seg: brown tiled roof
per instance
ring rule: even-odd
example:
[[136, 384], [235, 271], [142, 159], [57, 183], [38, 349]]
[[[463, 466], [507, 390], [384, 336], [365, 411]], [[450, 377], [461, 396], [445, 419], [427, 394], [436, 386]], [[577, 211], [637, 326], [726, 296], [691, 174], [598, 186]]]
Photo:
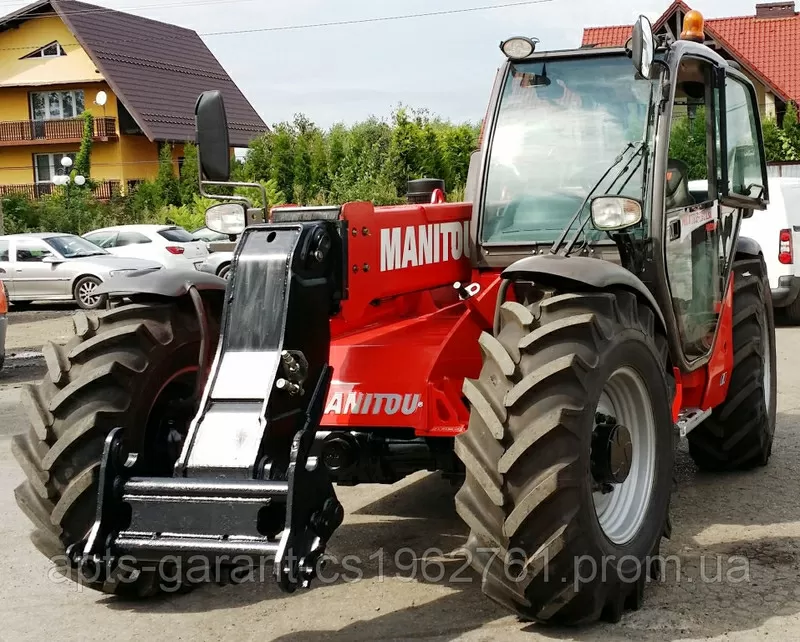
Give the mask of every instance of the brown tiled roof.
[[[773, 17], [745, 16], [705, 20], [705, 32], [778, 96], [783, 100], [800, 100], [800, 65], [796, 64], [794, 55], [800, 42], [800, 14], [793, 11], [787, 16]], [[615, 47], [623, 46], [631, 34], [632, 25], [584, 29], [582, 46]], [[654, 26], [654, 32], [678, 9], [688, 12], [691, 8], [681, 0], [675, 0]]]
[[244, 147], [256, 136], [269, 129], [196, 32], [185, 28], [73, 0], [47, 0], [34, 3], [1, 19], [0, 24], [22, 21], [27, 16], [52, 8], [60, 17], [95, 64], [118, 98], [124, 105], [150, 140], [167, 141], [194, 141], [194, 107], [199, 94], [206, 90], [220, 90], [224, 96], [232, 146]]

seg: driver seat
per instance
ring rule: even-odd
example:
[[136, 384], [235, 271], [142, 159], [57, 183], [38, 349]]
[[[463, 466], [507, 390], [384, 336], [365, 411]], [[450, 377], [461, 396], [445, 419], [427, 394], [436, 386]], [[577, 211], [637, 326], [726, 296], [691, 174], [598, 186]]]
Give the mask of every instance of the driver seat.
[[665, 211], [684, 208], [697, 203], [689, 191], [688, 182], [688, 167], [683, 161], [676, 159], [668, 159], [665, 186]]

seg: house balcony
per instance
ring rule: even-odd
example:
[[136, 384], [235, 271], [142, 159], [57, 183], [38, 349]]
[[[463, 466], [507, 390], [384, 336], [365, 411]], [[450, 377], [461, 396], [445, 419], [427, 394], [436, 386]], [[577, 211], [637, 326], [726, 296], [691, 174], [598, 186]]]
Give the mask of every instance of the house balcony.
[[[11, 121], [0, 121], [0, 147], [54, 143], [80, 143], [83, 136], [84, 121], [80, 118], [66, 119]], [[93, 140], [98, 142], [117, 141], [118, 137], [116, 129], [116, 119], [111, 117], [100, 117], [93, 120], [94, 133]]]
[[[20, 195], [32, 199], [36, 199], [53, 193], [55, 186], [51, 183], [28, 183], [26, 184], [9, 184], [11, 185], [0, 184], [0, 196]], [[117, 180], [95, 181], [93, 192], [94, 196], [99, 200], [104, 201], [110, 200], [114, 195], [120, 193], [123, 184]], [[125, 183], [129, 193], [141, 181], [135, 180], [130, 180]]]

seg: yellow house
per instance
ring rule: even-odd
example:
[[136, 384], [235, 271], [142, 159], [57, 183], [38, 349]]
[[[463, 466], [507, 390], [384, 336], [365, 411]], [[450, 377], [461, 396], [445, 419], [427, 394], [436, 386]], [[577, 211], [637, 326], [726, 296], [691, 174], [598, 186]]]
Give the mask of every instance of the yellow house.
[[183, 144], [194, 139], [194, 105], [201, 91], [219, 89], [226, 103], [231, 146], [245, 148], [253, 137], [266, 132], [268, 128], [195, 31], [73, 0], [51, 0], [36, 2], [0, 19], [0, 193], [21, 192], [36, 196], [50, 191], [55, 176], [64, 172], [60, 159], [77, 154], [83, 134], [83, 111], [93, 116], [93, 142], [91, 156], [91, 177], [97, 184], [98, 197], [107, 198], [115, 188], [125, 192], [138, 181], [156, 176], [161, 145], [170, 144], [177, 169], [182, 159]]

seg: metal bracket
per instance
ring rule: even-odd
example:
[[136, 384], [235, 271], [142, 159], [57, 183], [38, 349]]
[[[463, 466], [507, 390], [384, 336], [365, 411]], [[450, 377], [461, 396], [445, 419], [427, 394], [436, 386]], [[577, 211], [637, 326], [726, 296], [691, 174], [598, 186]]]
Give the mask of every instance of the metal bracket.
[[681, 439], [685, 438], [688, 434], [690, 432], [704, 421], [712, 413], [712, 409], [702, 410], [698, 408], [692, 408], [681, 411], [677, 423], [676, 424], [679, 429]]

